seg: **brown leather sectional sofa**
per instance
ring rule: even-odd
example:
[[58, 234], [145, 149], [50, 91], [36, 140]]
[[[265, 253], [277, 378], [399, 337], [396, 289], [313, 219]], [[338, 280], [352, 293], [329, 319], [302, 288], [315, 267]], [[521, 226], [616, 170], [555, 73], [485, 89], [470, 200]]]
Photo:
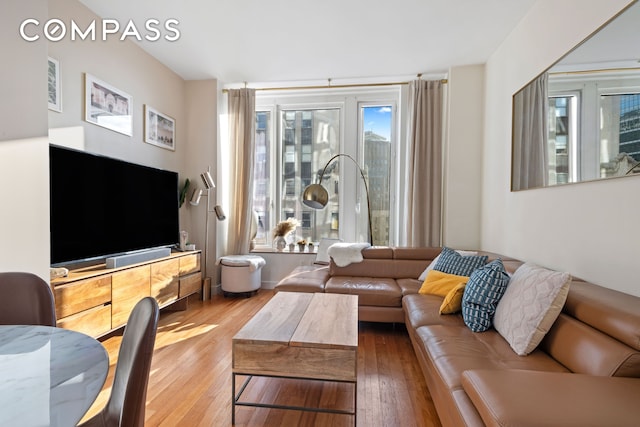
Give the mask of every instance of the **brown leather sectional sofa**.
[[[407, 329], [443, 426], [640, 426], [640, 298], [575, 279], [571, 282], [568, 297], [561, 313], [539, 346], [527, 356], [518, 356], [495, 329], [480, 333], [472, 332], [464, 323], [461, 314], [439, 315], [442, 296], [417, 294], [422, 283], [417, 279], [426, 267], [440, 252], [442, 248], [376, 248], [363, 249], [363, 261], [342, 268], [335, 265], [299, 267], [276, 286], [276, 291], [325, 292], [359, 294], [359, 314], [362, 321], [405, 323]], [[521, 265], [521, 261], [491, 253], [478, 252], [492, 259], [501, 258], [506, 269], [511, 275]]]

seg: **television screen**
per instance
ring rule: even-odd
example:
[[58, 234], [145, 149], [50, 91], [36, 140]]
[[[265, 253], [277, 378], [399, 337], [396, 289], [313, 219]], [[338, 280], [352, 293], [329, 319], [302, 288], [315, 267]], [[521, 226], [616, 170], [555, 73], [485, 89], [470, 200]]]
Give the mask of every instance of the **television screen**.
[[179, 228], [178, 207], [178, 173], [135, 164], [115, 159], [51, 145], [50, 150], [50, 215], [51, 265], [61, 265], [147, 249], [170, 246], [178, 242]]

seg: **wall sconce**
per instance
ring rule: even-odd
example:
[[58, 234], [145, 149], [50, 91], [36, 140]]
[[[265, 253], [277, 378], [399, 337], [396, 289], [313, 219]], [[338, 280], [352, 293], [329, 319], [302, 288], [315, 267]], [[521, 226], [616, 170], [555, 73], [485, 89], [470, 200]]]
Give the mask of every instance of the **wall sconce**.
[[373, 239], [371, 217], [370, 201], [368, 187], [362, 168], [358, 164], [352, 157], [346, 154], [335, 154], [325, 165], [320, 175], [319, 184], [312, 184], [306, 187], [302, 195], [302, 203], [305, 205], [314, 209], [323, 209], [327, 204], [329, 199], [327, 190], [321, 185], [324, 174], [330, 164], [337, 158], [342, 156], [350, 159], [358, 169], [363, 180], [367, 201], [368, 222], [369, 230], [369, 242], [373, 247]]

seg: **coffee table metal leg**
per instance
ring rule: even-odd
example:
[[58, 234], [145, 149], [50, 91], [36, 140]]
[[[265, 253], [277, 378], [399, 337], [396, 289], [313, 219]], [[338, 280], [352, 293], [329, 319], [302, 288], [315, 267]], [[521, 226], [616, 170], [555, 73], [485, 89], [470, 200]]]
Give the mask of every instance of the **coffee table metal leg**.
[[242, 403], [239, 403], [240, 396], [241, 396], [251, 380], [253, 376], [249, 375], [237, 393], [235, 392], [236, 388], [235, 386], [236, 382], [236, 373], [232, 373], [232, 425], [236, 424], [235, 423], [235, 406], [239, 405], [248, 406], [254, 406], [252, 405], [246, 405]]
[[[354, 395], [353, 406], [353, 411], [325, 408], [298, 406], [272, 404], [268, 404], [253, 402], [240, 401], [241, 396], [254, 375], [232, 373], [232, 425], [235, 425], [235, 406], [244, 406], [258, 408], [264, 408], [288, 410], [294, 410], [349, 415], [353, 415], [354, 425], [357, 426], [357, 381], [352, 381], [330, 380], [306, 378], [282, 376], [280, 375], [255, 375], [259, 377], [271, 378], [292, 379], [296, 380], [303, 379], [311, 381], [322, 381], [346, 383], [351, 383], [354, 388], [353, 397]], [[236, 394], [236, 375], [248, 375], [246, 379]]]
[[231, 422], [232, 420], [232, 425], [235, 425], [235, 405], [236, 401], [235, 392], [235, 383], [236, 377], [235, 373], [232, 373], [232, 415]]
[[354, 417], [354, 427], [358, 426], [357, 425], [357, 387], [358, 389], [357, 381], [353, 383], [354, 387], [354, 409], [353, 413]]

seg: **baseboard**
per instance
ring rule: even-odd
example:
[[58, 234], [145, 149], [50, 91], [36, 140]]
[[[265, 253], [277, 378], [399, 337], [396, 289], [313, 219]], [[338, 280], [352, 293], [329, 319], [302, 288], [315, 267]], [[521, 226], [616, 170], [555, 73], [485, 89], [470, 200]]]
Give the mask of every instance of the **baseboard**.
[[261, 289], [267, 289], [271, 290], [274, 289], [278, 282], [268, 281], [262, 281], [261, 284]]
[[110, 257], [106, 258], [106, 267], [110, 269], [113, 268], [117, 268], [129, 265], [161, 258], [166, 257], [171, 255], [171, 248], [159, 248], [147, 251]]

